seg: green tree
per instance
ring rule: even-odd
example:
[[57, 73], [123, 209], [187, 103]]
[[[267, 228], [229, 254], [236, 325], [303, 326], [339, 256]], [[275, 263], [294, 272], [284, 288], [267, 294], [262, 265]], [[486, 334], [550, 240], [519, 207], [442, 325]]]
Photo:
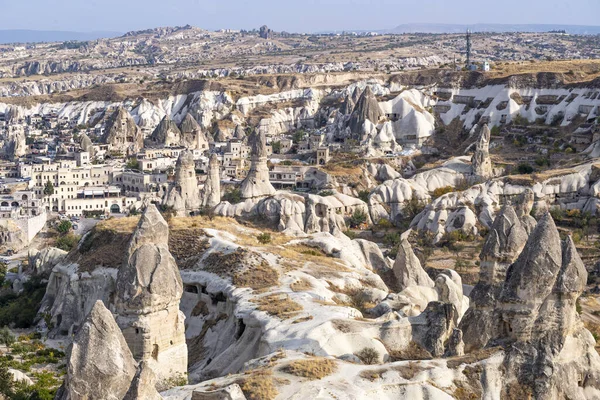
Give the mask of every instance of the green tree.
[[138, 170], [140, 169], [140, 165], [138, 160], [135, 158], [131, 158], [127, 161], [126, 165], [126, 169], [133, 169]]
[[72, 233], [68, 233], [68, 234], [62, 236], [58, 238], [56, 242], [56, 246], [60, 249], [68, 252], [72, 250], [72, 249], [76, 247], [79, 241], [80, 237]]
[[276, 142], [272, 142], [271, 144], [273, 152], [273, 153], [280, 154], [281, 150], [281, 142], [279, 141], [274, 141]]
[[3, 327], [0, 331], [0, 342], [8, 347], [13, 346], [11, 345], [15, 343], [15, 338], [7, 327]]
[[63, 235], [67, 233], [71, 230], [72, 226], [72, 224], [71, 222], [67, 220], [62, 220], [57, 227], [57, 231], [61, 234]]
[[52, 196], [54, 193], [54, 186], [50, 180], [48, 180], [45, 186], [43, 191], [44, 195], [48, 196]]
[[4, 283], [7, 271], [8, 271], [8, 266], [6, 263], [2, 262], [0, 264], [0, 285], [1, 287]]
[[369, 197], [370, 193], [368, 190], [362, 190], [358, 192], [358, 195], [359, 199], [360, 199], [366, 203], [370, 202], [369, 201]]
[[359, 226], [366, 222], [368, 217], [366, 213], [361, 209], [356, 209], [353, 214], [350, 218], [349, 223], [350, 221], [350, 226], [354, 228]]

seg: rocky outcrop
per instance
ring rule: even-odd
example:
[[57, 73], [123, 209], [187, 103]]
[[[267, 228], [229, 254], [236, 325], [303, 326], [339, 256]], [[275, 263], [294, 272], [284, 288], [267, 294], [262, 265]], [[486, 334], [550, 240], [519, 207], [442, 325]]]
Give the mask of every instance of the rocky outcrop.
[[477, 142], [475, 151], [472, 157], [472, 174], [476, 180], [487, 180], [493, 176], [493, 170], [489, 151], [489, 147], [491, 135], [491, 132], [487, 125], [483, 125]]
[[269, 178], [269, 171], [267, 165], [267, 158], [266, 139], [264, 133], [259, 133], [255, 130], [250, 138], [252, 148], [251, 153], [251, 162], [250, 169], [246, 177], [242, 182], [240, 187], [241, 193], [241, 197], [245, 199], [252, 199], [275, 195], [275, 189], [271, 184]]
[[521, 252], [528, 238], [528, 234], [512, 206], [505, 206], [497, 216], [484, 243], [480, 256], [480, 276], [479, 281], [470, 294], [471, 304], [461, 324], [466, 351], [484, 347], [489, 342], [497, 328], [497, 321], [493, 315], [505, 281], [507, 269], [517, 258]]
[[187, 113], [180, 125], [179, 130], [181, 131], [182, 141], [182, 145], [188, 149], [207, 150], [209, 149], [209, 141], [207, 137], [202, 130], [198, 123], [190, 113]]
[[147, 361], [152, 370], [156, 373], [159, 387], [163, 387], [170, 380], [186, 379], [187, 369], [187, 348], [185, 340], [184, 321], [185, 317], [179, 310], [179, 304], [183, 291], [181, 277], [175, 261], [168, 248], [169, 227], [154, 204], [149, 205], [143, 215], [131, 239], [124, 264], [118, 272], [115, 305], [118, 316], [117, 321], [136, 361]]
[[24, 156], [27, 152], [26, 136], [24, 130], [21, 128], [13, 129], [9, 128], [6, 139], [4, 143], [4, 152], [7, 158], [14, 160]]
[[213, 153], [210, 157], [207, 174], [207, 178], [205, 182], [202, 197], [202, 206], [212, 208], [219, 204], [221, 200], [221, 192], [220, 187], [221, 173], [220, 164], [217, 155]]
[[185, 150], [180, 153], [176, 164], [175, 179], [174, 183], [170, 187], [164, 198], [163, 203], [167, 206], [172, 207], [177, 216], [188, 216], [200, 210], [202, 202], [195, 171], [195, 163], [192, 152], [188, 150]]
[[93, 143], [89, 137], [84, 132], [80, 137], [80, 146], [83, 151], [89, 153], [91, 160], [95, 155], [95, 151], [93, 145]]
[[[585, 289], [587, 273], [571, 239], [562, 241], [550, 213], [541, 218], [515, 262], [509, 267], [495, 309], [487, 311], [487, 317], [492, 323], [479, 325], [482, 334], [490, 338], [489, 344], [501, 344], [507, 348], [502, 368], [506, 371], [502, 381], [502, 397], [511, 397], [517, 392], [536, 399], [581, 398], [596, 398], [600, 392], [600, 358], [594, 348], [595, 340], [583, 326], [576, 309], [576, 301]], [[505, 246], [505, 253], [510, 259], [516, 246]]]
[[183, 145], [182, 137], [182, 133], [175, 122], [167, 116], [165, 116], [158, 125], [153, 132], [150, 139], [154, 145], [168, 147], [177, 147]]
[[67, 373], [64, 385], [57, 394], [56, 399], [63, 400], [76, 400], [80, 399], [99, 400], [122, 400], [129, 388], [136, 371], [136, 363], [118, 325], [110, 312], [101, 301], [97, 301], [91, 311], [74, 340], [67, 365]]
[[412, 247], [407, 239], [403, 239], [399, 245], [397, 255], [394, 263], [393, 270], [399, 290], [402, 290], [410, 286], [417, 286], [434, 287], [434, 282], [423, 269], [419, 260], [414, 253]]
[[354, 137], [362, 138], [363, 135], [372, 131], [373, 129], [369, 127], [375, 126], [379, 123], [379, 119], [383, 117], [383, 113], [369, 85], [367, 86], [361, 95], [351, 115], [349, 122], [349, 127]]
[[142, 361], [139, 365], [136, 373], [127, 392], [122, 400], [159, 400], [163, 399], [156, 389], [156, 376], [146, 361]]
[[60, 249], [52, 247], [48, 247], [38, 251], [34, 250], [30, 250], [28, 254], [29, 267], [32, 268], [35, 275], [42, 275], [51, 271], [57, 265], [64, 260], [68, 253]]
[[246, 400], [246, 398], [243, 393], [243, 392], [238, 384], [232, 384], [224, 388], [215, 390], [195, 390], [192, 395], [191, 400]]
[[102, 141], [107, 144], [111, 150], [125, 154], [134, 154], [140, 151], [144, 146], [142, 130], [136, 124], [129, 112], [122, 107], [118, 107], [118, 109], [112, 114], [107, 123]]

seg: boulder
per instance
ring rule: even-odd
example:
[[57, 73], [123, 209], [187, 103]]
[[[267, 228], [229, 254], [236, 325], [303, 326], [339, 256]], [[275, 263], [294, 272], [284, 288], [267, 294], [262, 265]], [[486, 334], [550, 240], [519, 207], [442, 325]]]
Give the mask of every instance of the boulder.
[[67, 364], [67, 373], [63, 388], [59, 392], [57, 399], [68, 400], [86, 399], [91, 400], [122, 400], [129, 388], [136, 371], [136, 364], [121, 332], [112, 315], [102, 302], [98, 300], [74, 340]]
[[394, 276], [396, 277], [398, 287], [400, 291], [410, 286], [419, 286], [434, 287], [434, 283], [422, 267], [420, 261], [414, 253], [412, 247], [407, 239], [403, 239], [399, 245], [397, 255], [393, 267]]
[[142, 361], [139, 365], [136, 373], [127, 392], [122, 400], [159, 400], [163, 399], [156, 389], [156, 376], [146, 361]]

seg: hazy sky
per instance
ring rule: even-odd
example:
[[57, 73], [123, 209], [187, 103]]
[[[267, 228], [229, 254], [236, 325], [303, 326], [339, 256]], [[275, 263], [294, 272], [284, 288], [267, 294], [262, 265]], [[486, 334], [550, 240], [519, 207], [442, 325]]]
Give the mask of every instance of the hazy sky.
[[464, 24], [483, 23], [600, 25], [600, 0], [503, 0], [499, 1], [465, 0], [233, 0], [13, 0], [0, 0], [1, 20], [0, 29], [70, 30], [75, 31], [126, 31], [161, 26], [169, 26], [189, 24], [212, 30], [222, 28], [247, 29], [266, 24], [273, 29], [294, 32], [312, 32], [325, 30], [378, 29], [391, 28], [404, 23], [457, 23]]

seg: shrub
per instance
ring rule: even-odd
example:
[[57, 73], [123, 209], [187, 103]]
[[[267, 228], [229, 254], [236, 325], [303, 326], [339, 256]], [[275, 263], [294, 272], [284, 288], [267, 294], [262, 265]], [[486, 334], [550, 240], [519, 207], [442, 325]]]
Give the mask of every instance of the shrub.
[[241, 194], [241, 190], [236, 188], [231, 190], [224, 193], [222, 197], [222, 201], [226, 201], [232, 204], [237, 204], [241, 202], [242, 201]]
[[529, 121], [524, 117], [519, 114], [513, 118], [513, 123], [516, 125], [521, 125], [525, 126], [529, 124]]
[[450, 186], [446, 186], [444, 187], [438, 188], [433, 191], [433, 198], [435, 199], [444, 195], [444, 194], [451, 193], [455, 191], [454, 187]]
[[263, 370], [261, 371], [253, 371], [249, 376], [244, 378], [240, 386], [244, 394], [248, 400], [274, 400], [278, 393], [270, 370]]
[[305, 377], [311, 380], [321, 379], [332, 374], [336, 369], [337, 365], [333, 360], [322, 358], [317, 358], [313, 359], [294, 361], [284, 368], [284, 372], [297, 376]]
[[334, 192], [330, 190], [324, 190], [320, 192], [319, 195], [323, 197], [326, 197], [334, 195]]
[[6, 294], [0, 297], [0, 326], [6, 326], [12, 324], [18, 329], [29, 328], [33, 325], [35, 319], [46, 288], [46, 284], [42, 282], [43, 277], [34, 277], [24, 283], [23, 292], [18, 296], [13, 293]]
[[367, 190], [362, 190], [358, 192], [358, 198], [365, 202], [366, 203], [368, 203], [369, 199], [370, 192]]
[[138, 160], [135, 158], [131, 158], [127, 161], [126, 166], [126, 168], [129, 169], [138, 170], [140, 169], [140, 165]]
[[281, 152], [281, 143], [280, 141], [276, 141], [271, 143], [273, 153], [278, 154]]
[[366, 213], [361, 209], [356, 209], [352, 215], [349, 220], [350, 226], [354, 228], [358, 227], [366, 222], [368, 217]]
[[262, 244], [267, 244], [271, 242], [272, 240], [271, 234], [266, 232], [258, 235], [257, 236], [257, 240]]
[[397, 232], [392, 232], [386, 234], [383, 239], [386, 244], [392, 247], [394, 247], [398, 246], [401, 240], [401, 235]]
[[518, 165], [517, 170], [519, 174], [530, 174], [534, 172], [534, 170], [532, 166], [530, 164], [526, 163], [522, 163]]
[[540, 156], [535, 159], [535, 162], [537, 166], [541, 167], [550, 165], [550, 162], [548, 158], [546, 157]]
[[72, 227], [72, 223], [71, 222], [67, 220], [62, 220], [57, 227], [57, 230], [59, 233], [64, 235], [70, 231]]
[[2, 286], [4, 284], [6, 275], [8, 270], [8, 266], [6, 263], [0, 262], [0, 286]]
[[346, 230], [345, 232], [344, 230], [344, 233], [347, 237], [351, 239], [355, 239], [357, 237], [356, 233], [350, 230]]
[[376, 364], [378, 361], [380, 356], [379, 352], [375, 349], [371, 347], [367, 348], [363, 348], [362, 350], [355, 354], [364, 364], [371, 365]]
[[68, 234], [62, 236], [57, 239], [56, 243], [56, 247], [60, 249], [68, 252], [77, 247], [80, 237], [72, 233], [68, 233]]
[[0, 342], [8, 347], [12, 346], [15, 342], [15, 338], [7, 327], [3, 327], [0, 331]]

